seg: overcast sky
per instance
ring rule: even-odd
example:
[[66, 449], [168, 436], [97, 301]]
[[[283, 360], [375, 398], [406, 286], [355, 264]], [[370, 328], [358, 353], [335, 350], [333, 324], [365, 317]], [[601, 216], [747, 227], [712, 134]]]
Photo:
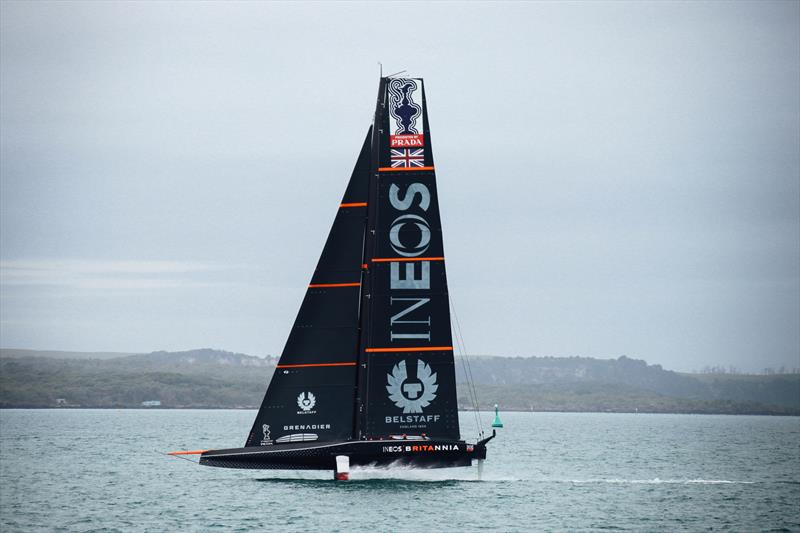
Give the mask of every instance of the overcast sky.
[[328, 231], [373, 112], [380, 60], [386, 74], [403, 69], [425, 78], [442, 213], [450, 288], [470, 354], [635, 357], [679, 371], [731, 364], [747, 371], [800, 363], [800, 2], [763, 2], [338, 4], [1, 2], [0, 171], [1, 346], [20, 348], [126, 352], [213, 347], [259, 355], [280, 353]]

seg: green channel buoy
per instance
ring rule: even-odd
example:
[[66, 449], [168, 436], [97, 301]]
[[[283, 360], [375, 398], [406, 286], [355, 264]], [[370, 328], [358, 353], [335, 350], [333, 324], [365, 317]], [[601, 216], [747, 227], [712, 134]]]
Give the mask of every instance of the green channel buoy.
[[492, 425], [493, 428], [503, 428], [503, 424], [501, 420], [500, 421], [498, 406], [499, 405], [495, 404], [495, 417], [493, 422]]

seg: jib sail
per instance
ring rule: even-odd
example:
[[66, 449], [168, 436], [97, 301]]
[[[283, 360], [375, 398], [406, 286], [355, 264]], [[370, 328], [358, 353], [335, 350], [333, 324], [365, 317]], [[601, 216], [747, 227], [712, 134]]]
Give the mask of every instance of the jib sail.
[[368, 267], [362, 292], [362, 305], [357, 430], [357, 438], [373, 438], [404, 434], [459, 439], [454, 366], [444, 254], [433, 157], [423, 81], [415, 78], [383, 78], [375, 117], [371, 159], [372, 175], [364, 256]]
[[352, 438], [359, 337], [359, 301], [362, 276], [362, 260], [370, 170], [372, 128], [370, 128], [316, 268], [288, 339], [245, 445], [256, 446], [309, 441], [340, 441]]

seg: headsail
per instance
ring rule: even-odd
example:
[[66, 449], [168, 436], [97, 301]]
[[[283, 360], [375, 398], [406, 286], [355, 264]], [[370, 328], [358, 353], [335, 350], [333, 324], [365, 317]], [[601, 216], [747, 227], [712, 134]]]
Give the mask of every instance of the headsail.
[[373, 171], [364, 257], [369, 269], [363, 286], [360, 351], [358, 439], [401, 434], [426, 434], [434, 437], [459, 439], [453, 352], [441, 225], [423, 79], [383, 78], [376, 111], [371, 166]]
[[358, 344], [359, 300], [362, 272], [362, 260], [370, 170], [370, 152], [372, 132], [370, 128], [316, 268], [288, 339], [245, 445], [254, 446], [303, 441], [335, 441], [348, 440], [352, 437]]

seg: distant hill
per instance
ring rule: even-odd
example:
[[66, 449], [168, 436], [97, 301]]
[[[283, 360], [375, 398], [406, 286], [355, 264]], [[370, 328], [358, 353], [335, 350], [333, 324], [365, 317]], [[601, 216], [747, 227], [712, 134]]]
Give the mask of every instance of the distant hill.
[[85, 352], [63, 351], [47, 351], [23, 349], [16, 349], [2, 348], [0, 351], [0, 357], [4, 358], [21, 357], [42, 357], [60, 359], [99, 359], [103, 360], [132, 355], [136, 355], [133, 353], [111, 352]]
[[[617, 359], [598, 359], [587, 357], [514, 357], [470, 356], [468, 360], [475, 382], [488, 385], [518, 385], [594, 383], [599, 384], [622, 384], [669, 395], [688, 396], [701, 393], [702, 385], [692, 377], [663, 369], [660, 365], [649, 365], [644, 361], [621, 356]], [[457, 369], [459, 380], [465, 381], [464, 365], [458, 360]]]
[[[563, 390], [592, 386], [596, 389], [608, 388], [612, 386], [653, 393], [666, 397], [703, 401], [730, 400], [800, 409], [800, 374], [752, 375], [712, 374], [685, 374], [663, 369], [660, 365], [649, 365], [644, 361], [622, 356], [617, 359], [597, 359], [586, 357], [513, 357], [471, 356], [468, 360], [476, 384], [496, 386], [557, 387]], [[459, 382], [466, 382], [465, 365], [457, 359], [457, 374]]]
[[727, 398], [735, 398], [745, 401], [756, 402], [793, 407], [800, 407], [800, 374], [749, 375], [737, 374], [685, 374], [702, 383], [707, 396], [718, 399]]
[[259, 403], [275, 364], [275, 359], [208, 349], [180, 352], [158, 352], [105, 359], [58, 359], [42, 357], [0, 357], [0, 407], [37, 407], [54, 406], [60, 398], [69, 406], [98, 407], [136, 407], [147, 401], [160, 401], [162, 406], [181, 407], [251, 407]]
[[128, 355], [108, 362], [112, 367], [146, 370], [150, 371], [155, 370], [199, 373], [206, 372], [214, 372], [222, 368], [234, 373], [241, 371], [246, 373], [255, 368], [269, 368], [271, 372], [277, 362], [276, 358], [268, 356], [264, 358], [243, 354], [205, 348], [179, 352], [158, 351], [147, 354]]
[[[800, 414], [800, 374], [790, 374], [763, 376], [697, 375], [677, 373], [624, 356], [617, 359], [479, 356], [468, 359], [482, 409], [489, 409], [496, 402], [506, 410], [634, 412]], [[163, 407], [218, 407], [251, 408], [259, 405], [276, 363], [274, 356], [265, 358], [211, 349], [200, 349], [181, 352], [154, 352], [147, 354], [117, 354], [111, 358], [53, 357], [42, 353], [65, 353], [0, 350], [0, 407], [52, 407], [58, 405], [92, 407], [140, 407], [142, 402], [157, 401]], [[464, 362], [458, 358], [456, 362], [460, 408], [471, 409]]]

